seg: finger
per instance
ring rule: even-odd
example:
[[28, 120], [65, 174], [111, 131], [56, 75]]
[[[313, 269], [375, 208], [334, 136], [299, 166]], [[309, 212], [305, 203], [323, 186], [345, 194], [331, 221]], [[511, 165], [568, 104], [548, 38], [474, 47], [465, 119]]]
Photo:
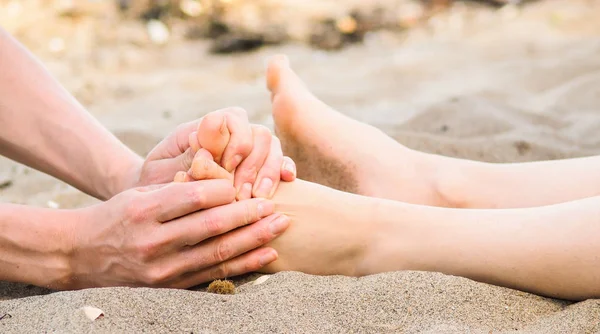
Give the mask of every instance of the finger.
[[283, 163], [283, 155], [280, 142], [277, 137], [273, 137], [271, 143], [270, 152], [258, 173], [257, 180], [254, 184], [253, 191], [253, 196], [263, 198], [271, 198], [279, 183], [281, 172], [281, 167]]
[[148, 198], [143, 198], [148, 215], [156, 218], [158, 222], [166, 222], [199, 210], [211, 208], [230, 203], [235, 200], [235, 189], [228, 180], [205, 180], [201, 181], [178, 183], [173, 183], [148, 193]]
[[[147, 155], [147, 160], [157, 160], [173, 158], [183, 153], [190, 147], [189, 140], [189, 135], [198, 128], [201, 121], [201, 118], [187, 123], [181, 124], [158, 145]], [[170, 143], [167, 145], [161, 145], [164, 143]]]
[[160, 227], [166, 240], [172, 240], [174, 247], [188, 246], [192, 246], [210, 238], [217, 236], [243, 226], [254, 223], [272, 214], [274, 210], [274, 205], [271, 201], [260, 199], [253, 199], [220, 206], [194, 213], [173, 221]]
[[269, 153], [272, 137], [269, 129], [263, 126], [258, 126], [254, 125], [252, 129], [254, 140], [253, 139], [254, 145], [251, 153], [238, 167], [235, 172], [235, 178], [234, 185], [236, 188], [238, 200], [248, 199], [252, 197], [252, 187], [256, 179], [258, 172], [263, 165]]
[[204, 117], [198, 128], [197, 135], [198, 133], [198, 142], [201, 147], [207, 149], [213, 157], [215, 162], [221, 164], [223, 153], [229, 142], [230, 138], [230, 134], [227, 125], [227, 121], [223, 112], [219, 111], [208, 114]]
[[145, 186], [134, 188], [139, 192], [150, 192], [155, 190], [160, 189], [170, 184], [171, 183], [160, 183], [156, 184], [153, 184]]
[[295, 180], [297, 176], [297, 171], [295, 163], [290, 157], [284, 156], [283, 159], [283, 164], [281, 170], [281, 180], [288, 182], [291, 182]]
[[180, 263], [179, 272], [183, 273], [188, 272], [195, 272], [226, 261], [252, 250], [265, 245], [283, 233], [290, 226], [290, 218], [279, 214], [273, 214], [257, 222], [228, 233], [210, 239], [184, 251], [175, 253], [173, 263]]
[[201, 147], [199, 142], [198, 139], [198, 133], [199, 132], [195, 131], [189, 134], [189, 144], [192, 149], [194, 153], [198, 151]]
[[202, 148], [197, 152], [190, 169], [188, 173], [190, 177], [196, 180], [217, 179], [223, 179], [233, 181], [233, 176], [223, 168], [213, 161], [213, 159], [211, 155], [206, 149]]
[[151, 173], [151, 177], [147, 177], [146, 183], [158, 184], [161, 183], [169, 183], [173, 181], [177, 173], [181, 171], [187, 171], [191, 166], [194, 157], [194, 153], [190, 147], [185, 152], [178, 155], [174, 158], [167, 158], [153, 161]]
[[278, 256], [277, 252], [271, 248], [259, 248], [227, 261], [201, 271], [187, 274], [170, 284], [171, 288], [188, 288], [217, 279], [227, 278], [237, 276], [248, 273], [257, 271], [268, 264], [277, 260]]
[[221, 164], [227, 171], [231, 172], [249, 155], [253, 148], [253, 133], [245, 110], [241, 108], [228, 108], [225, 112], [225, 116], [227, 121], [227, 125], [230, 135], [229, 142], [223, 154]]
[[185, 180], [187, 173], [182, 171], [178, 171], [180, 172], [177, 172], [174, 178], [174, 182], [178, 183], [185, 182]]
[[178, 183], [185, 182], [196, 181], [186, 172], [180, 171], [179, 173], [178, 171], [174, 178], [174, 182]]

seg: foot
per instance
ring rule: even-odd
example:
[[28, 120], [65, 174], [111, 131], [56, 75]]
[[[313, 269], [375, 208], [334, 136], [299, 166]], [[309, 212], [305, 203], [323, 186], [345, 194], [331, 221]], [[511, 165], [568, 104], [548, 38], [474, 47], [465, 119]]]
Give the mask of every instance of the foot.
[[361, 276], [372, 273], [374, 268], [371, 264], [378, 237], [377, 221], [378, 213], [373, 202], [378, 200], [343, 192], [301, 180], [288, 183], [282, 183], [277, 190], [273, 199], [275, 203], [275, 211], [284, 214], [292, 221], [287, 231], [266, 246], [274, 248], [278, 254], [278, 259], [260, 270], [265, 273], [271, 273], [283, 271], [297, 271], [317, 275], [334, 275]]
[[[380, 242], [376, 242], [380, 211], [374, 209], [382, 206], [373, 204], [375, 199], [338, 191], [313, 183], [300, 180], [292, 182], [281, 183], [274, 194], [275, 212], [287, 216], [290, 222], [290, 227], [279, 238], [264, 246], [275, 249], [278, 255], [277, 260], [260, 270], [266, 273], [285, 271], [297, 271], [318, 275], [336, 275], [361, 276], [371, 272], [375, 266], [371, 265], [374, 255], [380, 252], [372, 251]], [[231, 180], [231, 175], [223, 168], [214, 162], [209, 152], [200, 148], [190, 170], [177, 175], [174, 182], [184, 182], [203, 179], [224, 179]]]
[[273, 112], [277, 135], [281, 140], [284, 153], [294, 159], [298, 168], [298, 178], [322, 184], [340, 190], [372, 197], [386, 198], [410, 203], [443, 206], [444, 204], [436, 189], [433, 177], [435, 173], [425, 154], [410, 150], [370, 125], [353, 120], [332, 109], [309, 92], [303, 83], [291, 69], [286, 56], [276, 56], [270, 61], [267, 76], [268, 87], [272, 94]]

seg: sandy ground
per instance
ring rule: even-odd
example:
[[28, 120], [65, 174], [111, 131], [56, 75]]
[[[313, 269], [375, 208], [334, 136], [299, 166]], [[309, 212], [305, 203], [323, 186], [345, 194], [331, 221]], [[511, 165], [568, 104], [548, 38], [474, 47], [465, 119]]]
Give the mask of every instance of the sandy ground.
[[[25, 42], [98, 119], [140, 154], [144, 154], [179, 123], [191, 120], [218, 108], [235, 105], [246, 108], [254, 122], [272, 125], [269, 102], [264, 82], [264, 61], [271, 53], [288, 53], [295, 68], [317, 95], [337, 109], [357, 119], [374, 124], [408, 146], [447, 155], [494, 162], [528, 161], [600, 154], [600, 4], [596, 1], [556, 1], [531, 4], [520, 12], [510, 8], [499, 12], [483, 9], [471, 12], [460, 6], [406, 33], [377, 32], [368, 34], [364, 43], [333, 53], [316, 51], [300, 43], [264, 48], [249, 54], [222, 56], [207, 55], [207, 41], [186, 42], [175, 40], [166, 47], [134, 44], [117, 37], [111, 42], [98, 42], [86, 52], [67, 46], [63, 52], [52, 52], [23, 32]], [[458, 333], [471, 332], [600, 333], [600, 300], [569, 303], [436, 273], [398, 272], [359, 278], [311, 276], [292, 272], [275, 274], [259, 286], [251, 283], [258, 275], [238, 279], [239, 293], [230, 297], [210, 294], [200, 288], [195, 291], [115, 288], [65, 292], [54, 292], [31, 286], [0, 282], [0, 332], [207, 332], [359, 332]], [[0, 183], [11, 183], [0, 190], [1, 201], [40, 206], [55, 205], [65, 208], [85, 206], [96, 201], [57, 180], [6, 160], [0, 160]], [[92, 323], [79, 308], [85, 305], [100, 307], [106, 316]], [[141, 31], [131, 22], [118, 29], [131, 29], [133, 37]]]

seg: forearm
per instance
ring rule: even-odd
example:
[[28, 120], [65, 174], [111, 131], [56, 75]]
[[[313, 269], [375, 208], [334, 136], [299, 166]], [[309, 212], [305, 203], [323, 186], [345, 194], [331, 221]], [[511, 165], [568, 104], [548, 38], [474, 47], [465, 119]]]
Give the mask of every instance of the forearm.
[[25, 283], [52, 288], [63, 288], [70, 280], [70, 271], [69, 258], [71, 249], [70, 242], [70, 223], [74, 222], [77, 211], [55, 210], [36, 208], [7, 204], [0, 204], [0, 280]]
[[382, 235], [387, 241], [381, 243], [379, 264], [382, 270], [403, 269], [434, 271], [465, 277], [484, 282], [553, 297], [576, 300], [600, 297], [600, 238], [600, 196], [551, 206], [528, 209], [494, 210], [471, 210], [422, 207], [399, 204], [388, 204], [387, 222]]
[[36, 59], [4, 31], [0, 29], [0, 154], [54, 176], [96, 197], [105, 199], [124, 189], [123, 179], [132, 179], [143, 161], [103, 127], [58, 83], [50, 75]]
[[437, 180], [438, 190], [441, 196], [450, 207], [470, 208], [520, 208], [542, 206], [566, 202], [600, 195], [600, 156], [571, 159], [522, 163], [494, 164], [428, 155], [426, 159], [437, 166]]

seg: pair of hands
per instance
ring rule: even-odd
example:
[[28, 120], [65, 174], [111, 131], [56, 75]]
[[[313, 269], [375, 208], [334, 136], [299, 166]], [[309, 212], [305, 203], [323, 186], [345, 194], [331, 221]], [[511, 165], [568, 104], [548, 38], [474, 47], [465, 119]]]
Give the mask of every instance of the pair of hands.
[[[145, 286], [187, 288], [215, 279], [229, 277], [255, 271], [277, 259], [277, 252], [273, 249], [263, 246], [285, 231], [289, 224], [287, 217], [274, 213], [274, 204], [269, 200], [280, 181], [293, 181], [295, 177], [295, 163], [283, 155], [279, 141], [264, 127], [250, 125], [245, 111], [239, 108], [228, 108], [211, 113], [200, 120], [182, 125], [160, 143], [148, 156], [140, 170], [139, 179], [132, 183], [137, 185], [96, 206], [80, 210], [78, 220], [85, 222], [73, 226], [73, 249], [70, 262], [71, 278], [56, 288], [72, 289], [99, 286]], [[207, 151], [230, 176], [222, 179], [210, 179], [194, 181], [205, 177], [180, 171], [189, 171], [193, 164], [207, 159]], [[188, 182], [172, 182], [176, 175], [179, 180]]]

